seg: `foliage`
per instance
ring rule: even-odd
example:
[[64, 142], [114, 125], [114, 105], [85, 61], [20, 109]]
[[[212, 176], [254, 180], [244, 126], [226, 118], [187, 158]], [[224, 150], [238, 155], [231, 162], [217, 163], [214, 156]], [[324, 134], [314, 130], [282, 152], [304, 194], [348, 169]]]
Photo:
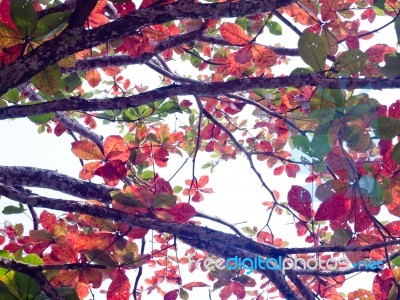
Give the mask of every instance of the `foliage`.
[[[400, 212], [400, 100], [388, 104], [371, 96], [370, 90], [400, 88], [400, 54], [395, 46], [400, 40], [400, 2], [392, 0], [251, 1], [131, 0], [82, 0], [70, 1], [2, 0], [0, 4], [0, 120], [27, 117], [40, 133], [54, 134], [54, 139], [73, 139], [71, 150], [83, 167], [75, 177], [44, 169], [0, 166], [0, 195], [19, 204], [4, 207], [3, 215], [31, 213], [32, 224], [6, 223], [0, 230], [0, 294], [3, 299], [88, 299], [92, 293], [104, 293], [107, 299], [146, 299], [160, 293], [164, 299], [198, 299], [195, 292], [208, 287], [221, 299], [344, 299], [398, 299], [400, 282], [399, 222]], [[250, 201], [252, 206], [265, 210], [265, 219], [260, 223], [248, 216], [246, 228], [231, 224], [219, 218], [198, 212], [217, 187], [210, 174], [222, 160], [233, 164], [239, 155], [244, 156], [266, 193], [263, 203], [250, 198], [253, 191], [247, 190], [249, 199], [231, 199], [233, 209], [238, 201]], [[321, 259], [323, 264], [283, 271], [275, 265], [247, 274], [251, 260], [261, 257], [278, 261], [283, 258]], [[211, 257], [249, 259], [241, 268], [210, 268], [205, 262]], [[82, 200], [61, 200], [36, 194], [25, 187], [42, 187], [78, 197]], [[140, 63], [153, 72], [152, 86], [132, 81], [130, 77]], [[373, 285], [348, 285], [349, 274], [373, 271]], [[333, 268], [325, 260], [331, 257], [348, 259], [352, 266], [345, 270]], [[395, 29], [385, 45], [374, 41], [377, 32], [388, 28]], [[357, 269], [357, 263], [383, 261], [383, 267]], [[278, 234], [280, 226], [297, 235], [297, 242]], [[201, 152], [213, 159], [198, 169]], [[181, 171], [190, 159], [193, 165], [190, 175]], [[296, 49], [283, 46], [296, 35]], [[378, 20], [386, 22], [384, 26], [368, 31]], [[171, 179], [162, 175], [165, 168], [172, 171]], [[203, 277], [192, 281], [189, 272]], [[115, 133], [100, 136], [106, 132], [112, 127]], [[224, 226], [226, 230], [217, 231], [215, 225]], [[265, 179], [269, 173], [277, 180]], [[280, 44], [272, 45], [271, 40], [279, 40]], [[285, 180], [287, 187], [276, 183]], [[89, 180], [101, 180], [101, 185]]]

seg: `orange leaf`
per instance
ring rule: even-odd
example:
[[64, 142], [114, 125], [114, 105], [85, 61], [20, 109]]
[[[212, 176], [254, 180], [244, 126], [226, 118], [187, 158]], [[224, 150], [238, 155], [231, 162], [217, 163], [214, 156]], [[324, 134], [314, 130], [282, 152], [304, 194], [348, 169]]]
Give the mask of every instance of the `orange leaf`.
[[72, 152], [78, 157], [84, 160], [102, 160], [104, 159], [104, 155], [95, 143], [87, 140], [82, 140], [80, 141], [76, 141], [72, 143]]
[[100, 167], [102, 163], [99, 161], [94, 162], [86, 163], [83, 167], [79, 174], [79, 178], [84, 180], [88, 180], [92, 178], [93, 178], [95, 171]]
[[100, 73], [95, 69], [93, 69], [86, 72], [86, 80], [87, 80], [89, 85], [94, 88], [94, 87], [98, 86], [101, 80], [101, 78]]
[[93, 13], [89, 16], [89, 21], [90, 27], [95, 28], [105, 24], [109, 23], [109, 20], [104, 14], [100, 13], [95, 13], [97, 12]]
[[54, 228], [57, 222], [56, 217], [55, 215], [44, 210], [40, 215], [40, 222], [45, 230], [52, 232], [54, 231]]
[[74, 245], [75, 251], [79, 252], [98, 249], [103, 250], [110, 246], [115, 236], [113, 233], [109, 232], [91, 232], [93, 233], [83, 234], [83, 233], [74, 241]]
[[67, 242], [66, 242], [62, 244], [55, 244], [51, 245], [52, 253], [53, 256], [59, 260], [63, 262], [73, 263], [77, 262], [77, 255], [75, 251], [71, 245]]
[[220, 27], [220, 32], [222, 37], [227, 41], [233, 44], [238, 45], [244, 45], [248, 43], [251, 39], [251, 37], [245, 33], [243, 29], [238, 25], [233, 23], [229, 23], [225, 22]]
[[79, 299], [83, 299], [87, 296], [89, 295], [89, 286], [86, 284], [82, 282], [78, 282], [77, 284], [76, 291], [79, 297]]
[[125, 270], [124, 270], [120, 268], [115, 270], [113, 276], [112, 275], [112, 280], [107, 292], [107, 300], [128, 300], [130, 296], [130, 283], [128, 278], [125, 273]]
[[277, 62], [277, 57], [274, 51], [267, 47], [260, 45], [253, 45], [252, 47], [254, 62], [258, 67], [262, 68], [266, 68], [274, 66]]
[[129, 158], [130, 152], [128, 147], [122, 137], [117, 135], [112, 135], [108, 137], [107, 137], [104, 142], [104, 149], [105, 155], [107, 160], [119, 160], [123, 162], [126, 162]]

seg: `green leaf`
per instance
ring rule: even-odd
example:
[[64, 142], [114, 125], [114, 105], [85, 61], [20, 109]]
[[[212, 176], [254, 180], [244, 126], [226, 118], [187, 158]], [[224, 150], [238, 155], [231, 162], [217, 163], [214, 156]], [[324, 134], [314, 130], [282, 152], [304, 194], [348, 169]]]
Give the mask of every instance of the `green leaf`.
[[1, 281], [0, 282], [0, 291], [1, 299], [4, 300], [19, 300], [22, 298], [16, 298], [18, 297], [14, 296], [12, 292], [11, 293], [7, 285]]
[[144, 180], [150, 180], [154, 178], [154, 173], [150, 170], [145, 170], [141, 175], [140, 173], [139, 177]]
[[22, 258], [22, 262], [32, 265], [37, 266], [43, 265], [43, 260], [36, 254], [28, 254], [28, 255]]
[[372, 146], [372, 142], [368, 133], [364, 131], [366, 129], [357, 125], [346, 125], [343, 129], [343, 138], [346, 143], [347, 147], [348, 147], [354, 151], [359, 152], [364, 152], [371, 148]]
[[398, 16], [394, 24], [397, 37], [397, 44], [400, 44], [400, 19]]
[[247, 27], [248, 21], [246, 17], [238, 17], [237, 19], [236, 17], [235, 24], [236, 24], [240, 26], [243, 30], [247, 30]]
[[66, 22], [69, 18], [71, 14], [70, 12], [57, 12], [45, 16], [40, 19], [37, 24], [36, 29], [32, 35], [32, 38], [38, 40], [43, 39], [55, 34], [58, 31], [62, 29], [61, 25], [66, 24]]
[[161, 113], [166, 113], [171, 114], [177, 112], [182, 112], [182, 110], [178, 104], [172, 101], [169, 101], [162, 104], [161, 107], [157, 108], [156, 113], [160, 114]]
[[8, 215], [15, 214], [19, 214], [24, 212], [25, 210], [22, 204], [20, 202], [19, 207], [17, 207], [12, 205], [4, 207], [2, 213]]
[[311, 99], [310, 104], [311, 111], [310, 112], [310, 118], [315, 119], [321, 124], [326, 123], [330, 121], [334, 118], [336, 110], [336, 101], [335, 99], [336, 93], [332, 93], [332, 90], [324, 88], [318, 87], [316, 91]]
[[175, 195], [171, 194], [164, 193], [160, 193], [155, 195], [154, 200], [153, 208], [172, 208], [176, 203], [177, 198]]
[[392, 157], [395, 162], [399, 165], [400, 165], [400, 142], [398, 142], [394, 147], [392, 153]]
[[369, 199], [371, 204], [377, 206], [377, 205], [381, 205], [383, 202], [383, 190], [380, 183], [372, 176], [370, 175], [365, 175], [360, 178], [359, 183], [360, 187], [365, 190], [366, 193]]
[[342, 53], [337, 59], [336, 61], [335, 68], [341, 75], [349, 75], [357, 73], [364, 69], [367, 63], [368, 59], [368, 55], [360, 50], [358, 49], [352, 49]]
[[35, 280], [28, 276], [22, 273], [16, 272], [14, 276], [15, 283], [17, 288], [17, 290], [21, 298], [22, 299], [31, 300], [33, 299], [40, 294], [42, 290], [40, 286], [37, 284]]
[[32, 33], [35, 31], [38, 21], [38, 17], [31, 0], [11, 0], [10, 7], [11, 18], [13, 22], [20, 32], [27, 36], [27, 37], [31, 37]]
[[332, 136], [329, 131], [330, 125], [328, 124], [322, 124], [317, 127], [317, 128], [311, 141], [311, 151], [313, 156], [318, 158], [322, 158], [323, 157], [330, 152], [333, 146], [334, 142]]
[[9, 102], [13, 103], [14, 104], [18, 103], [20, 99], [19, 98], [19, 94], [20, 94], [17, 88], [12, 88], [14, 89], [10, 89], [7, 93], [2, 96], [2, 98]]
[[334, 230], [334, 233], [331, 238], [329, 243], [325, 245], [330, 246], [344, 246], [348, 243], [352, 236], [351, 232], [343, 228], [339, 228], [339, 229]]
[[266, 25], [268, 28], [270, 33], [277, 36], [282, 35], [282, 28], [280, 24], [274, 21], [268, 21]]
[[200, 55], [196, 50], [193, 49], [190, 51], [196, 55], [190, 55], [190, 63], [196, 68], [198, 68], [202, 62], [202, 58], [201, 60]]
[[325, 70], [325, 63], [327, 56], [328, 50], [327, 52], [327, 47], [321, 37], [312, 32], [304, 31], [300, 38], [298, 42], [298, 47], [300, 56], [306, 64], [307, 63], [315, 72], [320, 72]]
[[400, 267], [400, 256], [399, 256], [395, 257], [395, 258], [391, 260], [391, 263], [395, 266]]
[[183, 189], [181, 186], [175, 186], [173, 189], [174, 194], [176, 194], [180, 193]]
[[397, 136], [398, 135], [400, 135], [400, 120], [388, 117], [382, 116], [378, 116], [372, 123], [371, 125], [374, 130], [374, 132], [379, 138], [383, 139], [390, 140]]
[[63, 79], [61, 85], [65, 90], [67, 93], [71, 93], [73, 91], [82, 84], [82, 80], [81, 79], [77, 74], [78, 73], [71, 73], [70, 75]]
[[297, 68], [293, 70], [290, 74], [291, 76], [294, 75], [300, 75], [311, 74], [315, 73], [314, 71], [308, 68]]
[[300, 135], [299, 135], [292, 138], [294, 147], [309, 155], [311, 154], [311, 144], [309, 140], [306, 136]]
[[61, 70], [58, 64], [53, 64], [33, 77], [32, 79], [32, 83], [42, 92], [46, 94], [52, 95], [56, 93], [57, 93], [60, 88], [61, 84]]
[[385, 55], [385, 66], [381, 68], [381, 72], [388, 77], [394, 77], [400, 75], [400, 53], [391, 53]]
[[378, 110], [380, 106], [379, 102], [375, 99], [373, 98], [369, 98], [369, 94], [361, 93], [363, 94], [355, 95], [353, 96], [348, 99], [345, 104], [345, 112], [347, 116], [354, 116], [355, 118], [359, 118], [365, 115], [370, 115], [374, 114]]
[[133, 194], [129, 193], [124, 193], [120, 191], [112, 191], [110, 194], [113, 200], [114, 200], [118, 203], [125, 206], [138, 207], [144, 208], [145, 207]]

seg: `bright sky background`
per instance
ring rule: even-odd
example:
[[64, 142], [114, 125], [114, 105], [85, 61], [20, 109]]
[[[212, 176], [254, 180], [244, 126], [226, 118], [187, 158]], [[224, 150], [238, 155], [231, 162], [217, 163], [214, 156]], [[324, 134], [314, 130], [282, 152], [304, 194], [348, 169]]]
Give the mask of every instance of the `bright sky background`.
[[[264, 201], [270, 200], [268, 193], [263, 189], [255, 174], [251, 170], [247, 161], [242, 157], [238, 157], [235, 161], [221, 162], [215, 169], [214, 173], [210, 174], [208, 170], [201, 169], [202, 164], [210, 160], [206, 154], [199, 153], [196, 166], [196, 176], [210, 175], [210, 181], [207, 187], [212, 187], [216, 193], [205, 195], [205, 201], [194, 205], [197, 210], [223, 219], [231, 223], [248, 222], [240, 226], [257, 226], [261, 228], [267, 220], [268, 214], [265, 207], [260, 204]], [[81, 167], [79, 161], [71, 152], [71, 146], [72, 138], [65, 133], [59, 138], [52, 134], [38, 134], [36, 125], [26, 119], [0, 121], [0, 165], [9, 165], [30, 166], [54, 170], [77, 178]], [[275, 177], [264, 163], [257, 163], [258, 168], [268, 185], [273, 189], [279, 190], [281, 199], [285, 199], [288, 190], [292, 184], [304, 185], [305, 174], [299, 176], [298, 180], [289, 182], [285, 175]], [[291, 231], [286, 230], [290, 227], [280, 225], [290, 222], [291, 218], [275, 217], [272, 223], [272, 227], [277, 237], [281, 237], [290, 242], [290, 246], [310, 246], [302, 242], [305, 238], [298, 238], [293, 226]], [[139, 84], [150, 85], [150, 89], [159, 83], [154, 81], [153, 73], [144, 67], [134, 66], [129, 76], [132, 84]], [[384, 43], [395, 47], [396, 37], [393, 24], [368, 41], [361, 41], [362, 50], [368, 49], [368, 43]], [[298, 37], [283, 25], [283, 36], [277, 36], [265, 35], [266, 45], [272, 45], [277, 42], [285, 42], [285, 47], [296, 48]], [[168, 167], [164, 169], [157, 168], [157, 172], [167, 179], [173, 174], [183, 161], [178, 155], [171, 155]], [[184, 186], [183, 179], [191, 179], [192, 163], [190, 159], [179, 174], [171, 181], [171, 186], [179, 185]], [[373, 92], [376, 99], [382, 103], [393, 103], [398, 97], [398, 90], [390, 90], [385, 92]], [[351, 291], [355, 286], [370, 288], [373, 276], [366, 274], [351, 280], [355, 283], [349, 284]], [[32, 223], [27, 216], [18, 215], [14, 216], [7, 216], [0, 214], [0, 221], [23, 222], [29, 230]], [[298, 58], [292, 58], [288, 66], [283, 65], [279, 69], [275, 69], [277, 74], [282, 73], [288, 74], [293, 69], [300, 66]], [[54, 191], [39, 189], [32, 189], [43, 195], [50, 197], [61, 197], [67, 199], [74, 198]], [[208, 293], [206, 288], [190, 291], [191, 299], [208, 299]], [[106, 128], [99, 125], [97, 132], [106, 136], [110, 134], [119, 134], [112, 124]], [[193, 70], [186, 71], [176, 62], [169, 65], [182, 75]], [[11, 203], [2, 197], [0, 201], [0, 210]], [[372, 28], [380, 27], [384, 22], [378, 17]], [[148, 296], [143, 299], [160, 299], [160, 295], [154, 293]], [[217, 229], [225, 230], [225, 228], [213, 223], [203, 222]], [[189, 282], [190, 275], [183, 274], [184, 283]], [[342, 47], [339, 51], [347, 50]], [[181, 268], [186, 269], [186, 265]]]

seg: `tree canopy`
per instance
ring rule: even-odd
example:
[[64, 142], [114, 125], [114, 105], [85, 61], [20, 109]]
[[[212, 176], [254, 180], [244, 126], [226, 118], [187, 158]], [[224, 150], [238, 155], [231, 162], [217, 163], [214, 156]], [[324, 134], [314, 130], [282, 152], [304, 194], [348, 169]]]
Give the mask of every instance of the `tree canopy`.
[[[75, 176], [31, 165], [0, 166], [0, 200], [14, 202], [3, 209], [2, 220], [17, 214], [29, 214], [31, 223], [5, 222], [0, 229], [0, 294], [4, 300], [85, 299], [199, 299], [199, 292], [209, 289], [212, 299], [398, 299], [400, 295], [400, 219], [400, 100], [388, 102], [387, 96], [373, 96], [378, 89], [397, 92], [400, 87], [400, 55], [397, 51], [400, 40], [400, 8], [397, 0], [263, 0], [259, 1], [237, 0], [142, 0], [0, 0], [0, 121], [27, 118], [39, 133], [50, 135], [55, 143], [61, 139], [71, 141], [70, 154], [82, 168]], [[263, 188], [263, 200], [252, 198], [252, 191], [244, 184], [230, 188], [248, 192], [248, 198], [231, 199], [229, 210], [234, 211], [237, 203], [246, 203], [257, 211], [264, 211], [265, 220], [256, 220], [250, 215], [243, 215], [244, 224], [233, 224], [222, 219], [220, 210], [209, 214], [202, 212], [212, 194], [218, 198], [218, 182], [212, 183], [213, 170], [230, 165], [234, 168], [239, 156], [245, 158], [255, 180]], [[64, 198], [48, 197], [47, 189], [64, 193]], [[367, 272], [371, 284], [355, 279]], [[379, 32], [385, 32], [385, 43], [378, 42]], [[142, 81], [132, 80], [134, 72]]]

